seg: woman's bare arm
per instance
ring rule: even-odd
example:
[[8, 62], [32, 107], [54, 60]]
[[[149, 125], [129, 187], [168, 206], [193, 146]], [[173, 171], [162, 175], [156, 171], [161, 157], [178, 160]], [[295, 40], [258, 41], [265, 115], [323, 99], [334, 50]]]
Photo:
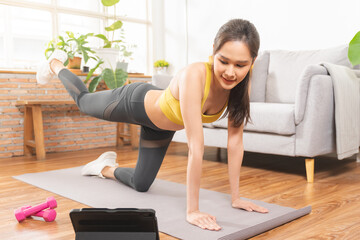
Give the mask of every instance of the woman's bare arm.
[[231, 201], [232, 207], [244, 209], [248, 211], [254, 211], [263, 213], [267, 213], [269, 211], [262, 207], [247, 201], [241, 199], [239, 193], [239, 188], [240, 172], [244, 154], [243, 139], [243, 131], [244, 123], [239, 127], [233, 127], [231, 120], [229, 118], [228, 123], [228, 165], [229, 179], [231, 191]]
[[189, 152], [188, 153], [187, 182], [187, 221], [195, 225], [204, 229], [214, 230], [218, 230], [221, 228], [216, 223], [215, 217], [205, 213], [201, 213], [199, 210], [199, 193], [202, 167], [202, 163], [204, 151], [204, 140], [202, 124], [201, 103], [205, 81], [204, 65], [197, 63], [189, 66], [182, 74], [179, 83], [179, 94], [180, 106], [184, 123], [185, 130], [187, 135]]

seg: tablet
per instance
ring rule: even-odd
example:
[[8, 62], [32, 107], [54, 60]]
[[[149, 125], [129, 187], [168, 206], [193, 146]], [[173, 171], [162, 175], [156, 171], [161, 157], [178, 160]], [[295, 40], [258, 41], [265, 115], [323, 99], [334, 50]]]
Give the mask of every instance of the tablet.
[[75, 240], [111, 240], [115, 239], [138, 240], [159, 240], [159, 236], [156, 215], [153, 209], [122, 208], [111, 209], [105, 208], [83, 208], [81, 209], [74, 209], [70, 211], [70, 216], [76, 236]]

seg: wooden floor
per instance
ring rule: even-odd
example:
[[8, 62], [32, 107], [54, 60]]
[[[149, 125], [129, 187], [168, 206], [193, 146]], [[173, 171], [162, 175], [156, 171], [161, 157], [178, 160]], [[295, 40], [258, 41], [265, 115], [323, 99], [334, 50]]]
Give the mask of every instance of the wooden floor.
[[[312, 185], [306, 182], [305, 173], [304, 159], [250, 153], [246, 153], [242, 169], [240, 185], [240, 192], [242, 196], [290, 207], [299, 208], [311, 205], [313, 209], [311, 214], [257, 236], [252, 239], [359, 239], [360, 233], [360, 164], [353, 160], [346, 160], [340, 161], [329, 158], [317, 159], [315, 163], [315, 181]], [[94, 159], [104, 151], [112, 150], [118, 153], [118, 162], [121, 166], [134, 167], [137, 156], [137, 152], [128, 147], [122, 149], [106, 148], [83, 151], [48, 154], [46, 160], [38, 161], [33, 157], [20, 157], [0, 159], [0, 239], [74, 239], [74, 232], [68, 215], [70, 210], [76, 208], [89, 207], [79, 203], [13, 179], [12, 176], [28, 173], [39, 172], [73, 167], [82, 165]], [[227, 164], [216, 161], [216, 148], [206, 148], [201, 188], [229, 193], [229, 187], [227, 175]], [[186, 174], [187, 152], [186, 145], [178, 143], [172, 143], [159, 174], [158, 178], [185, 184]], [[58, 203], [57, 211], [58, 215], [55, 222], [48, 223], [34, 219], [29, 219], [19, 224], [14, 217], [13, 210], [24, 205], [33, 205], [43, 202], [48, 196], [54, 196]], [[176, 239], [162, 233], [160, 239]]]

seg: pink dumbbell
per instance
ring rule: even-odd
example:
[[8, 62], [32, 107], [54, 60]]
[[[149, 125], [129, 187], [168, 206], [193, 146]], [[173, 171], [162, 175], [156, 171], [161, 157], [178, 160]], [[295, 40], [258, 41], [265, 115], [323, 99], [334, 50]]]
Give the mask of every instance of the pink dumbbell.
[[48, 197], [46, 202], [35, 206], [33, 207], [28, 208], [24, 210], [20, 208], [15, 210], [15, 215], [16, 219], [20, 222], [24, 220], [27, 217], [35, 214], [47, 208], [51, 208], [52, 209], [57, 207], [57, 203], [54, 197]]
[[[51, 222], [55, 220], [56, 218], [57, 213], [56, 212], [54, 209], [46, 209], [32, 215], [33, 216], [41, 217], [47, 222]], [[22, 209], [20, 210], [24, 210], [30, 208], [32, 207], [30, 206], [25, 206], [20, 208]], [[27, 216], [30, 217], [32, 216]]]

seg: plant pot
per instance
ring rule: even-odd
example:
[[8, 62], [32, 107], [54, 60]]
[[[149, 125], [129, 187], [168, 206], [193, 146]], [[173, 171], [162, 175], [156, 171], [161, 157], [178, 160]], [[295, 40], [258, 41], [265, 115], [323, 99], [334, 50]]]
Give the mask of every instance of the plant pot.
[[117, 67], [116, 66], [120, 53], [120, 51], [119, 49], [109, 48], [101, 48], [96, 50], [96, 55], [104, 60], [104, 63], [102, 67], [100, 67], [104, 69], [107, 68], [113, 69]]
[[80, 69], [81, 65], [81, 62], [82, 58], [80, 57], [74, 57], [73, 59], [69, 58], [69, 63], [67, 67], [70, 69]]
[[83, 66], [82, 72], [83, 71], [84, 73], [88, 73], [89, 71], [89, 66]]
[[162, 75], [167, 75], [167, 67], [159, 67], [155, 68], [157, 74]]
[[121, 69], [126, 72], [127, 72], [128, 67], [128, 63], [126, 62], [122, 62], [118, 61], [116, 65], [116, 66], [117, 69]]

